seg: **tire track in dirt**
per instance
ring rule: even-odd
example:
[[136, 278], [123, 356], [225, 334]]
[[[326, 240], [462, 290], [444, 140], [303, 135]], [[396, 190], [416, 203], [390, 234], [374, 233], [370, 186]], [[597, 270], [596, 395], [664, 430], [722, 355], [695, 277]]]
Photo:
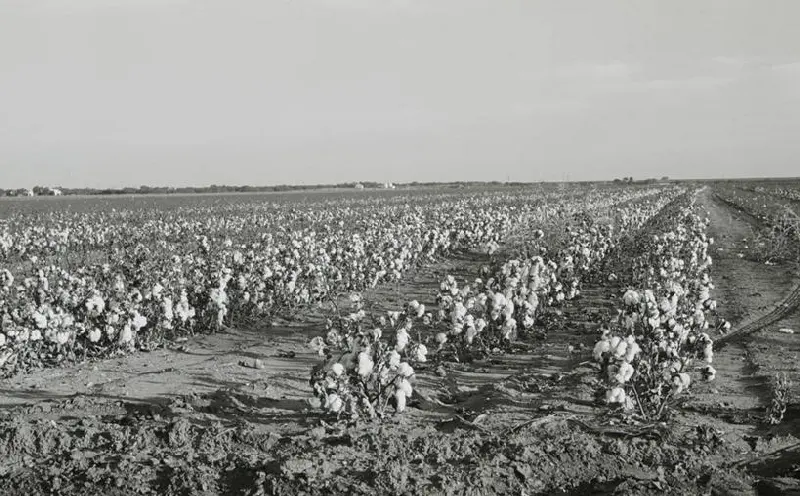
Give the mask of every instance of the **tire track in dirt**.
[[[715, 286], [713, 295], [719, 302], [719, 312], [733, 324], [733, 330], [724, 335], [713, 336], [716, 344], [714, 366], [717, 370], [717, 380], [708, 384], [697, 384], [690, 404], [710, 408], [725, 415], [738, 415], [740, 421], [753, 422], [753, 415], [761, 416], [770, 399], [769, 378], [763, 375], [753, 357], [750, 338], [758, 331], [768, 328], [796, 310], [800, 302], [800, 289], [794, 276], [781, 267], [766, 265], [746, 258], [744, 254], [752, 243], [754, 233], [763, 226], [757, 219], [722, 200], [709, 188], [698, 195], [698, 205], [710, 219], [709, 235], [715, 239], [712, 274]], [[750, 412], [743, 416], [732, 412]]]
[[716, 340], [715, 343], [723, 345], [738, 341], [743, 339], [749, 335], [764, 329], [777, 323], [796, 312], [800, 304], [800, 286], [798, 286], [781, 302], [775, 305], [773, 310], [766, 314], [759, 316]]

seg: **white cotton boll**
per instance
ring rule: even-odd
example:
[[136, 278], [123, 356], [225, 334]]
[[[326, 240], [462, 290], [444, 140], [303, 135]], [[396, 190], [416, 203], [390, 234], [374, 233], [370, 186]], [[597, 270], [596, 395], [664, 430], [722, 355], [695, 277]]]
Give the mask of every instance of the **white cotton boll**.
[[402, 392], [407, 398], [411, 398], [413, 393], [413, 389], [411, 384], [409, 380], [405, 378], [400, 378], [396, 384], [396, 392]]
[[512, 318], [504, 322], [502, 329], [503, 335], [504, 340], [512, 340], [516, 339], [516, 335], [517, 325], [515, 319]]
[[526, 315], [523, 320], [523, 328], [526, 329], [531, 329], [535, 324], [535, 320], [530, 315]]
[[426, 346], [422, 344], [421, 344], [416, 347], [415, 354], [415, 358], [417, 362], [423, 363], [427, 361], [427, 355], [428, 351]]
[[405, 349], [409, 342], [410, 338], [408, 332], [404, 329], [399, 329], [396, 334], [396, 342], [395, 349], [397, 352], [401, 352]]
[[0, 333], [0, 347], [4, 346], [6, 343], [6, 335], [2, 333]]
[[333, 413], [339, 413], [342, 409], [344, 405], [342, 400], [337, 393], [332, 393], [327, 395], [326, 402], [324, 406], [325, 409]]
[[404, 392], [400, 391], [396, 391], [394, 397], [395, 395], [396, 407], [396, 413], [400, 413], [404, 412], [406, 408], [407, 398]]
[[597, 342], [594, 348], [593, 353], [593, 357], [596, 361], [600, 361], [604, 353], [610, 352], [611, 348], [611, 344], [609, 340], [605, 339], [601, 339], [601, 340]]
[[338, 377], [342, 375], [345, 371], [344, 367], [341, 363], [337, 362], [332, 365], [331, 370], [336, 377]]
[[118, 340], [118, 344], [127, 344], [133, 342], [133, 332], [130, 325], [126, 324], [120, 332]]
[[713, 362], [713, 358], [714, 354], [713, 349], [713, 343], [709, 343], [705, 345], [703, 353], [704, 355], [704, 360], [709, 364]]
[[133, 318], [131, 324], [134, 331], [137, 332], [147, 325], [147, 319], [140, 314], [136, 313]]
[[389, 368], [394, 369], [395, 369], [400, 366], [401, 361], [401, 357], [400, 355], [397, 351], [393, 350], [389, 353], [388, 360], [387, 359]]
[[402, 377], [408, 378], [414, 375], [414, 371], [412, 367], [407, 363], [403, 361], [398, 367], [397, 373]]
[[620, 404], [624, 403], [627, 397], [624, 389], [620, 387], [616, 387], [606, 392], [606, 402], [610, 404]]
[[417, 313], [416, 314], [417, 318], [422, 318], [426, 311], [426, 308], [424, 304], [420, 304], [417, 309]]
[[445, 344], [446, 343], [448, 339], [446, 333], [442, 332], [438, 332], [440, 333], [437, 333], [435, 338], [437, 343], [441, 346]]
[[33, 317], [35, 324], [38, 329], [46, 329], [47, 327], [47, 318], [41, 313], [37, 311], [38, 312], [34, 312]]
[[622, 362], [617, 369], [616, 373], [614, 376], [614, 378], [618, 383], [623, 384], [630, 380], [634, 372], [632, 365], [626, 362]]
[[624, 358], [626, 362], [632, 362], [641, 351], [640, 346], [635, 342], [633, 342], [628, 344], [627, 350]]
[[95, 343], [99, 341], [102, 335], [101, 331], [97, 328], [93, 328], [88, 334], [88, 338], [90, 342]]
[[676, 395], [688, 388], [691, 382], [691, 376], [687, 373], [679, 373], [672, 377], [673, 390]]
[[358, 356], [358, 367], [357, 371], [358, 375], [364, 378], [368, 377], [372, 372], [374, 368], [374, 363], [368, 353], [364, 352], [360, 352]]
[[716, 370], [711, 365], [707, 365], [702, 369], [701, 370], [704, 380], [710, 382], [714, 380], [716, 376]]
[[466, 332], [465, 330], [464, 338], [467, 344], [472, 344], [474, 340], [475, 337], [478, 333], [475, 327], [467, 327]]
[[618, 359], [619, 359], [626, 355], [628, 344], [625, 340], [620, 340], [616, 347], [613, 350], [613, 356]]

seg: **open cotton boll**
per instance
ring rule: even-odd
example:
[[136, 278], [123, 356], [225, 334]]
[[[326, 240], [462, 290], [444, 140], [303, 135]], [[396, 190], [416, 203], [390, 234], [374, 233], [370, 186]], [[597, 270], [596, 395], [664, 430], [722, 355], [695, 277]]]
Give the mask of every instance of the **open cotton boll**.
[[416, 361], [423, 363], [427, 361], [427, 357], [426, 357], [428, 352], [427, 348], [424, 344], [420, 344], [416, 347], [415, 352], [415, 357]]
[[614, 336], [610, 338], [610, 350], [615, 350], [618, 345], [622, 339], [618, 336]]
[[344, 373], [345, 369], [343, 365], [341, 363], [337, 362], [332, 365], [331, 370], [336, 377], [340, 376]]
[[609, 404], [624, 404], [626, 400], [627, 396], [625, 390], [621, 387], [615, 387], [606, 392], [606, 402]]
[[467, 328], [464, 335], [465, 342], [468, 344], [472, 344], [474, 340], [475, 337], [478, 333], [475, 327], [467, 327]]
[[437, 333], [435, 339], [436, 341], [440, 346], [445, 344], [446, 343], [448, 339], [446, 333], [442, 332], [438, 332], [440, 333]]
[[344, 405], [342, 400], [337, 393], [331, 393], [327, 395], [325, 404], [324, 408], [333, 413], [339, 413], [342, 409]]
[[407, 363], [406, 362], [402, 362], [398, 367], [397, 373], [402, 377], [408, 378], [414, 375], [414, 371], [412, 367]]
[[401, 361], [401, 356], [397, 351], [393, 350], [389, 353], [387, 362], [390, 369], [395, 369], [400, 366]]
[[357, 371], [358, 375], [364, 378], [368, 377], [372, 372], [374, 368], [374, 362], [369, 355], [365, 352], [360, 352], [358, 356], [358, 367]]
[[629, 343], [625, 355], [624, 360], [627, 362], [632, 362], [641, 351], [641, 349], [638, 344], [634, 340], [634, 342]]
[[679, 373], [672, 377], [673, 390], [676, 395], [688, 388], [691, 383], [691, 376], [687, 373]]
[[628, 343], [624, 340], [620, 340], [616, 347], [614, 348], [613, 352], [613, 356], [618, 359], [622, 358], [627, 353]]
[[404, 412], [406, 408], [407, 398], [406, 394], [404, 392], [397, 390], [394, 395], [396, 403], [396, 413], [400, 413]]
[[703, 353], [704, 355], [704, 360], [709, 364], [713, 362], [713, 358], [714, 354], [713, 349], [713, 343], [709, 343], [705, 345]]
[[607, 339], [602, 339], [597, 342], [594, 348], [593, 353], [593, 357], [596, 361], [600, 361], [604, 353], [610, 352], [611, 348], [611, 342]]
[[617, 382], [621, 384], [627, 383], [631, 378], [634, 372], [633, 366], [627, 362], [622, 362], [619, 366], [614, 377]]
[[397, 352], [401, 352], [405, 349], [409, 342], [410, 337], [407, 331], [403, 328], [398, 330], [396, 334], [396, 342], [395, 349]]
[[118, 339], [118, 344], [127, 344], [133, 342], [133, 332], [130, 325], [126, 324], [120, 332]]
[[99, 341], [102, 335], [101, 331], [97, 328], [93, 328], [88, 334], [88, 338], [90, 342], [95, 343]]
[[412, 386], [410, 382], [407, 378], [399, 378], [396, 383], [396, 392], [402, 392], [407, 398], [411, 398], [413, 391]]

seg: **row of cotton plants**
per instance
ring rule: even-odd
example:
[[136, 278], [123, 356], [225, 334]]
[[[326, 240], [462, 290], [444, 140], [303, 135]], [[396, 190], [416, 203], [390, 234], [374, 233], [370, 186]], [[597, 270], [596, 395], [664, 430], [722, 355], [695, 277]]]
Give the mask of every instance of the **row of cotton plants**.
[[[396, 413], [404, 410], [413, 390], [414, 366], [428, 361], [429, 353], [440, 358], [450, 350], [450, 343], [459, 342], [465, 347], [485, 348], [509, 342], [516, 338], [519, 320], [521, 328], [530, 329], [533, 325], [540, 297], [550, 304], [577, 296], [578, 292], [575, 276], [585, 264], [573, 264], [571, 255], [572, 251], [562, 251], [563, 263], [547, 262], [540, 256], [529, 259], [529, 267], [522, 267], [519, 260], [508, 261], [500, 267], [496, 277], [509, 287], [505, 292], [494, 290], [499, 284], [495, 278], [475, 281], [476, 292], [468, 286], [460, 287], [451, 275], [441, 284], [437, 312], [432, 312], [417, 301], [412, 301], [402, 310], [379, 314], [366, 307], [360, 294], [352, 294], [347, 315], [342, 315], [334, 304], [335, 313], [327, 322], [324, 335], [314, 338], [310, 344], [324, 359], [312, 372], [311, 384], [318, 404], [324, 411], [348, 418], [379, 418], [385, 416], [390, 405]], [[618, 218], [618, 236], [628, 233], [662, 208], [677, 191], [664, 195], [628, 195], [611, 202], [606, 199], [599, 200], [593, 205], [588, 202], [576, 202], [561, 208], [574, 214], [587, 210], [612, 207]], [[595, 250], [605, 250], [615, 242], [608, 239], [612, 230], [604, 230], [584, 223], [572, 231], [577, 244], [598, 240]], [[569, 288], [560, 287], [557, 273], [570, 278]], [[607, 235], [583, 236], [583, 231], [604, 232]]]
[[531, 334], [535, 326], [542, 324], [541, 319], [548, 308], [559, 306], [578, 297], [583, 281], [600, 269], [600, 264], [609, 252], [617, 246], [621, 239], [638, 230], [644, 223], [655, 215], [677, 195], [677, 191], [655, 198], [648, 198], [633, 202], [626, 201], [600, 209], [596, 207], [573, 213], [574, 221], [562, 227], [566, 235], [560, 245], [555, 246], [542, 230], [534, 230], [523, 251], [527, 256], [510, 259], [491, 269], [486, 280], [478, 279], [472, 284], [461, 287], [453, 276], [448, 276], [441, 284], [437, 300], [439, 308], [433, 322], [439, 330], [435, 338], [437, 352], [461, 360], [479, 354], [484, 355], [492, 350], [506, 348], [523, 333]]
[[[446, 194], [443, 200], [427, 199], [407, 206], [394, 201], [333, 204], [311, 208], [270, 206], [262, 211], [284, 216], [270, 219], [273, 232], [254, 232], [242, 230], [248, 221], [258, 226], [260, 217], [248, 217], [241, 209], [225, 206], [190, 212], [180, 209], [163, 213], [180, 225], [176, 227], [155, 218], [150, 210], [118, 212], [131, 238], [123, 241], [114, 234], [109, 248], [114, 258], [106, 263], [89, 263], [75, 267], [58, 264], [58, 260], [32, 252], [0, 272], [0, 365], [7, 372], [87, 357], [99, 357], [136, 348], [151, 348], [176, 335], [204, 331], [244, 322], [269, 320], [279, 313], [292, 317], [299, 307], [317, 303], [342, 292], [359, 291], [381, 283], [399, 280], [409, 269], [455, 249], [487, 246], [496, 243], [515, 227], [546, 211], [541, 197], [504, 193], [452, 198]], [[659, 189], [619, 191], [626, 198], [657, 195]], [[575, 204], [573, 196], [544, 198], [550, 204]], [[583, 202], [600, 201], [608, 195], [586, 192]], [[47, 243], [66, 249], [60, 234]], [[239, 239], [217, 237], [226, 228]], [[98, 232], [117, 231], [120, 227], [97, 226]], [[152, 234], [162, 226], [168, 234]], [[186, 235], [183, 245], [172, 242]], [[241, 214], [246, 220], [231, 215], [231, 211]]]
[[622, 297], [617, 317], [607, 326], [594, 348], [593, 358], [600, 363], [606, 401], [651, 420], [661, 418], [672, 401], [689, 388], [694, 378], [714, 380], [712, 329], [728, 330], [731, 325], [716, 315], [716, 302], [710, 294], [714, 288], [710, 275], [712, 260], [709, 250], [714, 241], [706, 235], [709, 220], [698, 215], [694, 202], [695, 194], [690, 194], [660, 215], [657, 234], [652, 234], [634, 259], [630, 287]]

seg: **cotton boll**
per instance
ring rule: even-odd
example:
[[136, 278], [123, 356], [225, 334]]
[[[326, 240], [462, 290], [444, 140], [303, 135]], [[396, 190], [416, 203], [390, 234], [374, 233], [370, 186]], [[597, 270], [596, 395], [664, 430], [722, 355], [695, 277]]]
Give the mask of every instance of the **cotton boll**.
[[414, 371], [412, 367], [407, 363], [403, 361], [398, 367], [397, 373], [402, 377], [408, 378], [414, 375]]
[[627, 362], [622, 362], [617, 369], [614, 378], [618, 383], [623, 384], [630, 380], [634, 372], [632, 365]]
[[404, 392], [397, 390], [394, 395], [396, 403], [396, 412], [401, 413], [405, 411], [407, 401], [407, 397]]
[[605, 339], [601, 339], [601, 340], [597, 342], [594, 348], [593, 353], [593, 357], [596, 361], [600, 361], [604, 353], [610, 352], [611, 348], [611, 344], [609, 340]]
[[612, 404], [623, 404], [625, 401], [627, 396], [624, 389], [620, 387], [616, 387], [606, 392], [606, 399], [607, 403]]
[[93, 328], [88, 334], [88, 338], [90, 342], [95, 343], [99, 341], [102, 335], [101, 331], [97, 328]]
[[412, 385], [408, 379], [404, 378], [397, 379], [396, 388], [396, 392], [402, 392], [407, 398], [411, 398], [413, 391]]
[[327, 395], [326, 400], [324, 407], [327, 410], [333, 413], [339, 413], [342, 409], [344, 405], [342, 400], [337, 393], [332, 393]]
[[627, 351], [628, 345], [625, 340], [620, 340], [618, 344], [613, 351], [613, 356], [618, 359], [619, 359], [625, 356]]
[[633, 343], [629, 343], [626, 352], [624, 359], [627, 362], [632, 362], [641, 351], [641, 349], [636, 342], [631, 342]]
[[388, 362], [388, 367], [392, 369], [396, 369], [401, 364], [401, 358], [400, 354], [396, 351], [392, 350], [389, 354], [387, 362]]
[[466, 343], [468, 344], [472, 344], [474, 340], [475, 337], [478, 333], [475, 327], [468, 327], [465, 332], [464, 337]]
[[713, 343], [709, 343], [705, 345], [703, 353], [704, 357], [704, 360], [709, 364], [713, 362], [713, 358], [714, 354], [713, 349]]
[[365, 352], [361, 352], [358, 356], [358, 367], [357, 371], [358, 375], [364, 378], [368, 377], [372, 372], [374, 368], [374, 362], [369, 355]]
[[440, 333], [437, 333], [435, 339], [436, 341], [440, 346], [445, 344], [446, 343], [448, 339], [446, 333], [442, 332], [438, 332]]
[[133, 332], [130, 325], [126, 324], [120, 332], [118, 340], [118, 344], [127, 344], [133, 342]]
[[691, 383], [691, 376], [687, 373], [679, 373], [672, 377], [673, 391], [676, 395], [688, 388]]
[[428, 352], [426, 345], [421, 344], [416, 347], [415, 352], [415, 357], [416, 361], [423, 363], [427, 361], [426, 357]]
[[340, 376], [344, 373], [345, 369], [343, 365], [341, 363], [337, 362], [332, 365], [331, 370], [336, 377]]
[[405, 349], [409, 342], [410, 337], [408, 333], [405, 329], [399, 329], [396, 334], [396, 342], [395, 349], [397, 352], [401, 352]]

